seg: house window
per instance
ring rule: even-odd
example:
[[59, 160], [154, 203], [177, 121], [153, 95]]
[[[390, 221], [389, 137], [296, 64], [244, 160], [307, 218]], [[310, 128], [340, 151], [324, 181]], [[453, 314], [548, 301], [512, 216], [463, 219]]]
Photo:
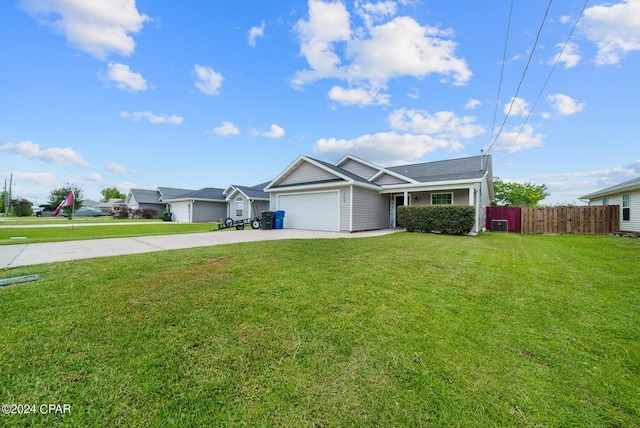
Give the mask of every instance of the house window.
[[431, 195], [431, 204], [433, 205], [446, 204], [452, 204], [453, 197], [453, 193], [435, 193]]
[[629, 221], [630, 219], [630, 194], [623, 194], [622, 197], [622, 209], [623, 213], [622, 220], [625, 221]]
[[602, 201], [602, 205], [604, 206], [608, 206], [608, 197], [603, 197]]
[[236, 216], [241, 217], [243, 216], [243, 210], [244, 202], [242, 197], [238, 197], [236, 200]]

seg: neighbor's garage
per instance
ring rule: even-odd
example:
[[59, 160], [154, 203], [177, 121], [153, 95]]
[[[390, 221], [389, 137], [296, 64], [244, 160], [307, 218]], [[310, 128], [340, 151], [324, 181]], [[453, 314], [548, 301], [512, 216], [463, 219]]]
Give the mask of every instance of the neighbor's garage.
[[184, 202], [175, 202], [171, 204], [172, 221], [180, 223], [191, 223], [191, 204], [188, 200]]
[[276, 200], [277, 209], [285, 211], [284, 228], [330, 231], [339, 231], [339, 191], [329, 191], [327, 192], [299, 193], [295, 194], [283, 194], [277, 195]]

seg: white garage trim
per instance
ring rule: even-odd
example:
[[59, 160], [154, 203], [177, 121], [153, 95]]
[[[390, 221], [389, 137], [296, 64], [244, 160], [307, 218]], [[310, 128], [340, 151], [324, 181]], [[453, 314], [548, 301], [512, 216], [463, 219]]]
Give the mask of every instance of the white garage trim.
[[329, 191], [280, 194], [276, 194], [276, 203], [277, 209], [285, 211], [284, 224], [285, 228], [329, 231], [339, 231], [340, 225], [340, 191]]

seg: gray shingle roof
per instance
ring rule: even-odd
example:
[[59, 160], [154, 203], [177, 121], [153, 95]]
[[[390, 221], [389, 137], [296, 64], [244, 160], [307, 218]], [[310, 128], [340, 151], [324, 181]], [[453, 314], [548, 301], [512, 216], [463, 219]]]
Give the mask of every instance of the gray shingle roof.
[[160, 197], [160, 193], [156, 190], [138, 189], [130, 189], [133, 196], [138, 204], [143, 203], [152, 203], [156, 204], [161, 203]]
[[158, 187], [158, 192], [159, 190], [161, 200], [175, 199], [179, 196], [196, 191], [193, 189], [185, 189], [165, 187]]
[[233, 185], [233, 187], [241, 191], [250, 198], [261, 199], [269, 199], [270, 197], [269, 193], [263, 191], [264, 188], [269, 182], [265, 183], [262, 183], [258, 185], [250, 187], [244, 186]]
[[491, 169], [491, 155], [482, 156], [482, 170], [481, 167], [481, 156], [470, 157], [438, 161], [413, 164], [391, 167], [386, 168], [386, 169], [413, 179], [422, 182], [428, 182], [471, 179], [478, 179], [482, 178], [488, 169]]
[[[191, 191], [175, 196], [170, 199], [199, 199], [214, 200], [225, 201], [224, 189], [216, 188], [211, 188], [207, 187], [195, 191]], [[167, 200], [167, 198], [164, 199]]]
[[588, 194], [581, 197], [578, 199], [589, 199], [610, 194], [618, 193], [624, 191], [640, 188], [640, 177], [638, 177], [613, 186], [608, 187], [604, 189]]

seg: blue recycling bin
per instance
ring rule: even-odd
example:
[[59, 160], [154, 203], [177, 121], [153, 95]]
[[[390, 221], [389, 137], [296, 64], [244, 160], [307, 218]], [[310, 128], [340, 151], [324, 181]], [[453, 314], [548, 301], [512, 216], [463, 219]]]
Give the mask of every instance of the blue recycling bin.
[[285, 211], [281, 210], [277, 210], [275, 211], [274, 212], [274, 229], [283, 229], [284, 223]]

